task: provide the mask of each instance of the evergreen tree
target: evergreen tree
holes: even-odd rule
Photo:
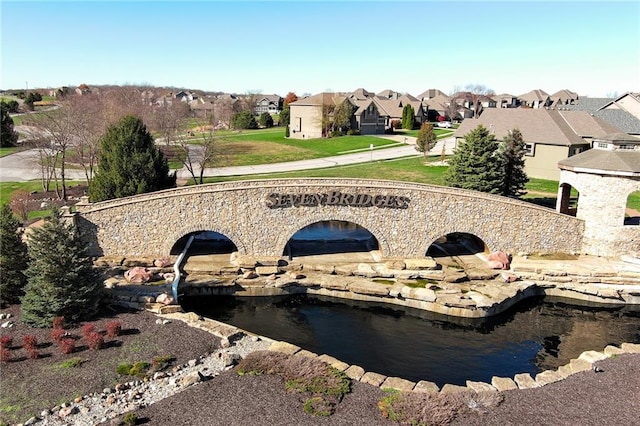
[[[500,154],[502,158],[504,170],[504,179],[501,194],[505,196],[518,197],[524,194],[524,188],[529,180],[524,169],[525,165],[524,156],[526,152],[526,145],[519,129],[512,129],[504,138],[500,148]]]
[[[27,278],[24,274],[28,264],[27,248],[22,239],[22,232],[19,231],[21,224],[19,220],[14,216],[8,204],[4,204],[0,209],[0,306],[5,304],[18,303],[24,292],[24,288],[27,282]]]
[[[10,147],[15,146],[18,139],[18,133],[14,129],[14,122],[9,113],[9,106],[4,101],[0,105],[0,147]]]
[[[502,159],[498,152],[498,144],[494,139],[494,137],[484,126],[480,125],[464,136],[464,141],[459,144],[449,162],[446,178],[450,186],[479,191],[496,194],[501,194],[504,176]]]
[[[290,123],[290,109],[289,105],[285,103],[284,107],[280,114],[279,121],[279,126],[288,126]]]
[[[433,127],[431,123],[426,122],[421,125],[421,127],[418,132],[416,142],[416,150],[423,153],[426,158],[429,151],[434,148],[437,142],[437,138],[433,130]]]
[[[408,104],[403,107],[402,118],[402,128],[404,129],[408,129],[410,130],[414,128],[415,121],[415,112],[413,108],[410,104]]]
[[[86,245],[74,226],[64,222],[59,212],[55,211],[52,217],[46,221],[42,228],[35,228],[28,241],[28,249],[30,263],[26,273],[28,280],[22,300],[22,319],[25,324],[37,327],[45,327],[50,326],[54,317],[63,315],[66,321],[76,323],[90,319],[99,311],[103,286],[100,273],[94,268],[91,259],[86,253]]]
[[[259,124],[264,127],[269,128],[273,127],[274,122],[273,121],[273,117],[268,112],[264,112],[260,115],[259,120]]]
[[[92,201],[100,201],[123,197],[175,187],[176,178],[175,174],[169,175],[169,167],[166,159],[160,150],[155,146],[153,138],[146,128],[142,120],[134,116],[124,116],[118,123],[110,126],[100,140],[101,149],[97,170],[89,187],[89,193]]]
[[[235,129],[258,129],[258,124],[253,114],[250,111],[246,110],[234,114],[231,120],[231,127]]]

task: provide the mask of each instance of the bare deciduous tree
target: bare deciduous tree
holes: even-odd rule
[[[481,84],[469,84],[464,88],[469,94],[470,100],[473,110],[473,117],[476,118],[479,116],[482,107],[481,102],[482,98],[490,95],[494,95],[496,93],[494,91]]]
[[[74,140],[73,145],[74,149],[70,153],[69,160],[82,166],[84,170],[87,183],[88,185],[92,179],[99,156],[100,138],[105,131],[108,124],[102,99],[93,94],[81,96],[75,96],[71,98],[67,106],[76,119],[73,126]]]
[[[186,131],[177,132],[176,136],[168,143],[175,148],[174,153],[191,175],[195,184],[202,184],[204,179],[204,172],[205,168],[214,166],[220,155],[220,151],[218,143],[218,139],[215,135],[214,127],[203,122],[197,129],[202,133],[195,133],[199,137],[195,140],[189,138]]]
[[[65,201],[67,197],[66,188],[66,179],[65,172],[67,160],[66,155],[74,140],[74,131],[75,119],[69,107],[64,105],[59,108],[45,111],[32,117],[32,124],[39,129],[43,138],[48,141],[48,148],[46,143],[40,143],[41,162],[43,160],[47,163],[40,166],[47,168],[49,173],[53,172],[57,197]],[[60,165],[60,181],[58,181],[57,174],[57,165]],[[43,180],[46,179],[43,172]]]

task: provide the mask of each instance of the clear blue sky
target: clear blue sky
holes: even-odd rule
[[[640,1],[609,2],[603,1],[466,1],[291,1],[287,2],[265,1],[138,1],[1,1],[1,89],[36,88],[109,84],[143,84],[240,93],[314,94],[323,91],[351,91],[361,87],[374,92],[390,89],[415,95],[434,87],[447,93],[477,83],[498,92],[519,95],[538,88],[551,93],[566,88],[584,96],[598,97],[640,90]]]

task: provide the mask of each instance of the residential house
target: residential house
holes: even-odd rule
[[[464,92],[457,92],[451,96],[451,101],[458,105],[458,115],[460,116],[455,118],[472,118],[475,116],[480,115],[485,108],[496,108],[497,102],[489,95],[473,93],[473,92],[466,91]]]
[[[628,92],[616,98],[596,98],[582,97],[573,104],[564,106],[563,109],[586,111],[599,118],[608,122],[615,127],[630,135],[640,136],[640,93],[634,93]]]
[[[263,95],[259,94],[261,95],[256,95],[255,108],[254,112],[257,116],[265,112],[272,114],[278,114],[282,111],[284,99],[280,96],[275,94],[271,95]]]
[[[479,118],[464,120],[454,134],[457,143],[464,140],[464,136],[481,124],[495,135],[496,139],[500,141],[513,129],[519,129],[526,144],[527,150],[525,157],[525,171],[529,177],[547,179],[558,180],[560,174],[556,164],[562,160],[590,148],[592,139],[607,134],[621,132],[617,128],[585,111],[567,111],[525,108],[497,108],[485,110]]]
[[[458,118],[457,116],[451,117],[450,110],[451,98],[448,96],[443,94],[427,99],[422,99],[423,104],[427,110],[427,120],[431,122],[437,121],[440,116],[446,119],[453,120]]]
[[[428,100],[439,97],[447,97],[447,95],[443,92],[437,89],[428,89],[415,97],[422,101]]]
[[[552,101],[548,94],[545,91],[538,89],[529,92],[525,94],[518,96],[519,101],[521,106],[535,109],[548,107],[552,105]]]
[[[491,96],[494,100],[497,108],[515,108],[519,106],[519,101],[517,97],[513,95],[504,93],[506,94],[493,95]]]
[[[395,99],[384,99],[377,97],[371,98],[376,104],[381,116],[384,117],[386,128],[390,128],[393,121],[397,120],[401,121],[404,108],[409,105],[414,109],[414,120],[417,126],[420,126],[423,122],[427,121],[427,108],[419,99],[407,94]]]
[[[575,103],[580,97],[574,92],[564,89],[566,90],[561,90],[551,95],[550,98],[553,107],[559,108],[565,105],[571,105]]]
[[[385,120],[373,98],[361,97],[364,99],[333,93],[321,93],[309,97],[303,98],[289,104],[290,110],[290,137],[296,139],[305,139],[320,138],[325,136],[326,126],[332,112],[344,102],[349,102],[355,107],[351,122],[351,129],[359,130],[361,134],[383,134],[385,129]]]

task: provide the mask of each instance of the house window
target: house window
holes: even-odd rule
[[[534,156],[534,144],[532,143],[526,143],[525,146],[525,155],[528,156]]]
[[[583,149],[582,147],[578,147],[576,148],[572,148],[571,151],[571,155],[575,155],[580,153],[584,150]]]
[[[636,149],[636,145],[632,144],[621,144],[617,147],[621,150],[632,150]]]
[[[598,142],[597,145],[598,148],[607,149],[608,147],[608,143],[600,142]]]

